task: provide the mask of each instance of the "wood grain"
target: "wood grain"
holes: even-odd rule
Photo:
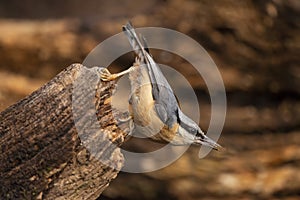
[[[0,161],[0,199],[96,199],[108,185],[110,181],[116,177],[123,164],[124,159],[118,147],[124,140],[127,134],[119,129],[112,114],[112,109],[109,101],[116,85],[112,82],[98,84],[94,87],[87,87],[78,94],[76,99],[72,99],[74,82],[84,74],[88,80],[100,81],[94,68],[90,69],[78,64],[73,64],[67,68],[38,90],[0,113],[0,144],[1,148]],[[73,108],[74,101],[78,105],[86,105],[90,103],[85,96],[93,95],[94,106],[89,106],[94,109],[86,110],[87,106],[77,107],[76,127],[74,121]],[[95,116],[95,110],[100,129],[91,132],[89,128],[89,117]],[[81,135],[78,134],[77,128],[86,126],[86,129],[81,129]],[[86,133],[85,141],[81,141]],[[89,148],[94,148],[92,154]]]

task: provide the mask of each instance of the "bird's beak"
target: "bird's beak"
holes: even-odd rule
[[[202,136],[203,137],[196,136],[195,141],[194,143],[197,144],[199,144],[207,146],[213,148],[214,150],[221,151],[225,150],[224,148],[213,140],[208,137],[204,135],[204,137]]]

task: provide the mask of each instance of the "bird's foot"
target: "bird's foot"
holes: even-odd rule
[[[103,81],[110,81],[115,80],[118,76],[115,74],[111,74],[107,68],[100,68],[98,71],[100,75],[100,79]]]

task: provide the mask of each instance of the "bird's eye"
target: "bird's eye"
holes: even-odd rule
[[[197,130],[194,128],[190,128],[190,133],[195,134],[196,134]]]

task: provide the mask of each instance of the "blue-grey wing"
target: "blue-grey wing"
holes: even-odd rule
[[[156,104],[161,105],[158,107],[162,107],[164,108],[163,112],[167,112],[163,114],[161,109],[157,111],[162,121],[170,127],[177,121],[178,111],[178,104],[172,89],[165,77],[161,71],[158,65],[154,62],[153,58],[149,55],[147,55],[147,59],[149,66],[149,70],[153,75],[153,79],[150,77],[152,84],[152,93]],[[164,116],[166,115],[167,117]]]

